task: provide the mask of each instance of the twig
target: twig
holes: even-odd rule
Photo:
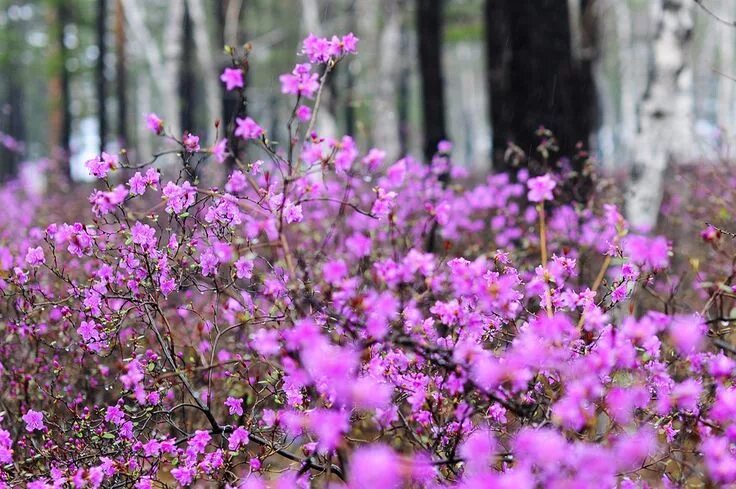
[[[731,27],[736,27],[736,21],[732,21],[724,18],[715,13],[715,12],[704,4],[702,0],[695,0],[695,3],[705,12],[718,22]]]

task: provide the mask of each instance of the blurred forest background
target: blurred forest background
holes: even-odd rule
[[[46,157],[72,163],[67,167],[75,179],[85,178],[82,162],[103,150],[113,152],[124,146],[133,155],[150,155],[155,143],[142,122],[146,112],[157,112],[175,132],[185,129],[203,136],[205,146],[215,140],[213,120],[227,117],[228,95],[218,77],[229,61],[222,46],[252,43],[251,66],[247,81],[248,111],[277,140],[284,135],[290,100],[281,96],[278,75],[292,70],[302,38],[309,32],[324,35],[353,31],[360,39],[360,55],[349,60],[329,84],[319,129],[325,134],[354,134],[363,145],[383,147],[390,156],[431,154],[437,141],[446,137],[455,142],[454,161],[480,173],[501,167],[507,140],[530,150],[535,128],[541,123],[555,131],[565,153],[573,153],[577,140],[589,147],[603,168],[613,172],[647,174],[639,166],[670,164],[671,160],[727,159],[736,120],[736,27],[736,3],[732,0],[101,0],[0,0],[0,173],[6,178]]]

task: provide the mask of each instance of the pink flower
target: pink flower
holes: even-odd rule
[[[223,138],[218,141],[212,148],[211,151],[218,163],[223,163],[227,157],[227,139]]]
[[[110,422],[116,425],[121,425],[124,421],[124,413],[122,409],[116,405],[108,407],[106,411],[105,418],[105,422]]]
[[[707,329],[700,317],[695,315],[676,315],[669,326],[669,336],[674,346],[680,355],[686,355],[698,351],[702,344]]]
[[[235,135],[240,137],[246,140],[259,138],[265,132],[251,117],[246,117],[245,119],[241,118],[236,118],[237,127],[235,131]]]
[[[191,457],[195,457],[200,454],[204,452],[207,446],[212,439],[211,435],[208,431],[202,430],[197,430],[189,441],[187,449],[187,454]]]
[[[311,108],[305,105],[301,105],[296,109],[295,114],[299,121],[306,122],[310,120],[312,115],[312,111]]]
[[[325,38],[320,38],[310,33],[304,40],[302,46],[302,51],[312,63],[326,63],[330,58],[330,50],[331,46],[329,41]]]
[[[145,191],[146,187],[146,183],[144,177],[140,172],[136,172],[133,177],[129,178],[128,185],[130,188],[130,195],[142,195]]]
[[[236,274],[237,278],[242,279],[248,279],[252,277],[252,273],[254,268],[254,262],[251,260],[244,257],[240,257],[235,263]]]
[[[25,259],[26,263],[33,267],[37,267],[46,262],[43,249],[39,246],[40,247],[30,248],[27,251]]]
[[[653,238],[637,235],[632,235],[625,238],[623,244],[624,252],[635,264],[655,270],[666,268],[669,262],[669,246],[666,238],[660,236]]]
[[[97,216],[101,216],[109,213],[115,210],[116,207],[125,201],[125,199],[128,195],[128,190],[122,185],[118,185],[112,191],[106,192],[97,190],[90,196],[89,200],[92,205],[92,211]]]
[[[22,418],[25,423],[26,430],[29,432],[38,431],[43,431],[45,427],[43,419],[43,413],[38,411],[29,410]]]
[[[334,285],[338,283],[346,277],[348,270],[347,266],[343,260],[334,260],[328,262],[324,264],[322,269],[324,278],[327,282]]]
[[[182,139],[182,143],[186,151],[191,153],[199,151],[200,149],[199,137],[188,132],[185,132]]]
[[[229,437],[228,449],[232,451],[236,451],[242,446],[246,446],[249,442],[249,432],[245,428],[241,427],[237,427]]]
[[[296,65],[291,74],[286,74],[280,75],[279,79],[281,83],[281,91],[285,94],[290,94],[312,98],[314,94],[319,88],[319,78],[317,73],[311,73],[311,65],[307,63]]]
[[[145,250],[154,248],[156,244],[155,229],[148,225],[136,222],[131,229],[132,242],[141,246]]]
[[[243,399],[236,398],[232,397],[228,397],[225,402],[225,406],[229,408],[229,414],[234,415],[243,416]]]
[[[443,140],[438,143],[438,153],[446,155],[452,152],[453,146],[452,142],[445,140]]]
[[[220,77],[220,80],[225,83],[227,91],[231,91],[237,88],[243,88],[244,84],[243,73],[241,69],[237,68],[228,68],[230,67],[224,69],[224,70]]]
[[[343,53],[348,54],[357,54],[357,51],[359,39],[351,32],[342,37],[341,42],[341,48]]]
[[[350,459],[349,487],[356,489],[371,489],[375,488],[390,489],[401,487],[401,469],[399,459],[392,449],[384,445],[376,444],[369,446],[365,446],[357,449]]]
[[[362,162],[368,167],[369,171],[375,172],[383,163],[386,156],[386,152],[373,147],[363,159]]]
[[[196,473],[195,469],[193,467],[185,466],[181,466],[175,468],[171,470],[171,474],[181,486],[187,487],[194,481],[194,477]]]
[[[194,204],[196,196],[196,187],[190,186],[192,185],[186,180],[180,187],[173,182],[168,182],[163,191],[163,198],[167,201],[166,210],[169,213],[174,213],[179,214]]]
[[[299,204],[295,204],[289,200],[287,200],[284,207],[284,216],[287,223],[300,222],[303,220],[302,206]]]
[[[527,181],[527,186],[529,190],[528,195],[528,200],[531,202],[542,202],[548,200],[553,200],[554,197],[552,191],[556,187],[556,183],[548,173],[543,176],[532,178]]]
[[[117,168],[118,161],[116,156],[104,152],[99,156],[86,161],[85,165],[90,172],[90,174],[98,178],[103,178],[112,170]]]
[[[377,194],[377,198],[372,207],[371,212],[379,218],[384,218],[389,215],[389,214],[394,207],[397,194],[392,191],[387,191],[380,187],[375,190]]]
[[[163,121],[154,113],[149,113],[146,117],[146,123],[149,130],[155,134],[159,135],[163,133],[164,129]]]

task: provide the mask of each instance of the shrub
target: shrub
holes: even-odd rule
[[[667,239],[633,232],[614,205],[560,198],[576,174],[552,166],[492,176],[474,185],[451,161],[451,144],[443,142],[429,165],[408,157],[389,162],[379,149],[362,150],[350,136],[334,139],[314,133],[322,86],[341,60],[357,50],[357,38],[349,36],[305,39],[303,52],[309,59],[281,78],[284,93],[295,99],[287,144],[279,147],[256,121],[237,112],[220,140],[204,143],[194,134],[170,135],[163,120],[151,113],[147,126],[173,147],[181,162],[180,176],[169,181],[151,162],[139,164],[105,153],[87,163],[102,185],[89,196],[90,210],[76,222],[54,222],[64,211],[53,197],[32,197],[16,183],[3,189],[0,198],[8,210],[0,223],[3,308],[0,474],[5,487],[157,487],[208,484],[219,487],[596,487],[642,487],[652,482],[673,486],[706,479],[717,485],[736,482],[734,362],[713,343],[709,305],[730,300],[734,293],[724,281],[696,307],[638,310],[639,297],[666,295],[673,251]],[[198,169],[205,164],[233,166],[224,185],[206,187],[197,178]],[[221,76],[228,89],[243,91],[244,55],[231,48],[233,63]],[[261,152],[264,161],[242,161],[243,143]]]

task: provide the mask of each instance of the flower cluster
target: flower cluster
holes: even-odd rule
[[[205,152],[194,133],[177,140],[156,116],[148,116],[148,126],[186,162],[195,151],[204,159],[232,154],[236,166],[221,185],[206,186],[188,173],[135,165],[126,184],[113,184],[111,170],[126,165],[107,154],[89,161],[90,172],[102,180],[82,211],[29,196],[17,182],[0,189],[0,201],[19,213],[0,217],[0,329],[0,401],[0,487],[56,488],[214,486],[231,488],[300,487],[394,488],[565,487],[683,487],[704,481],[716,487],[736,483],[736,363],[728,335],[734,304],[733,267],[698,278],[697,293],[678,300],[684,282],[673,280],[680,255],[667,238],[636,233],[605,196],[583,203],[561,199],[574,174],[551,161],[536,173],[496,174],[475,182],[451,162],[452,144],[443,141],[432,162],[390,158],[378,148],[363,149],[353,137],[327,138],[292,127],[290,148],[273,147],[255,119],[235,116],[227,137]],[[303,50],[313,64],[355,52],[357,39],[350,35],[330,40],[309,36]],[[288,91],[308,98],[321,84],[309,74],[307,85],[287,79]],[[249,162],[226,142],[239,136],[261,160]],[[713,225],[702,237],[713,245],[724,237]],[[231,72],[223,81],[237,83]]]

